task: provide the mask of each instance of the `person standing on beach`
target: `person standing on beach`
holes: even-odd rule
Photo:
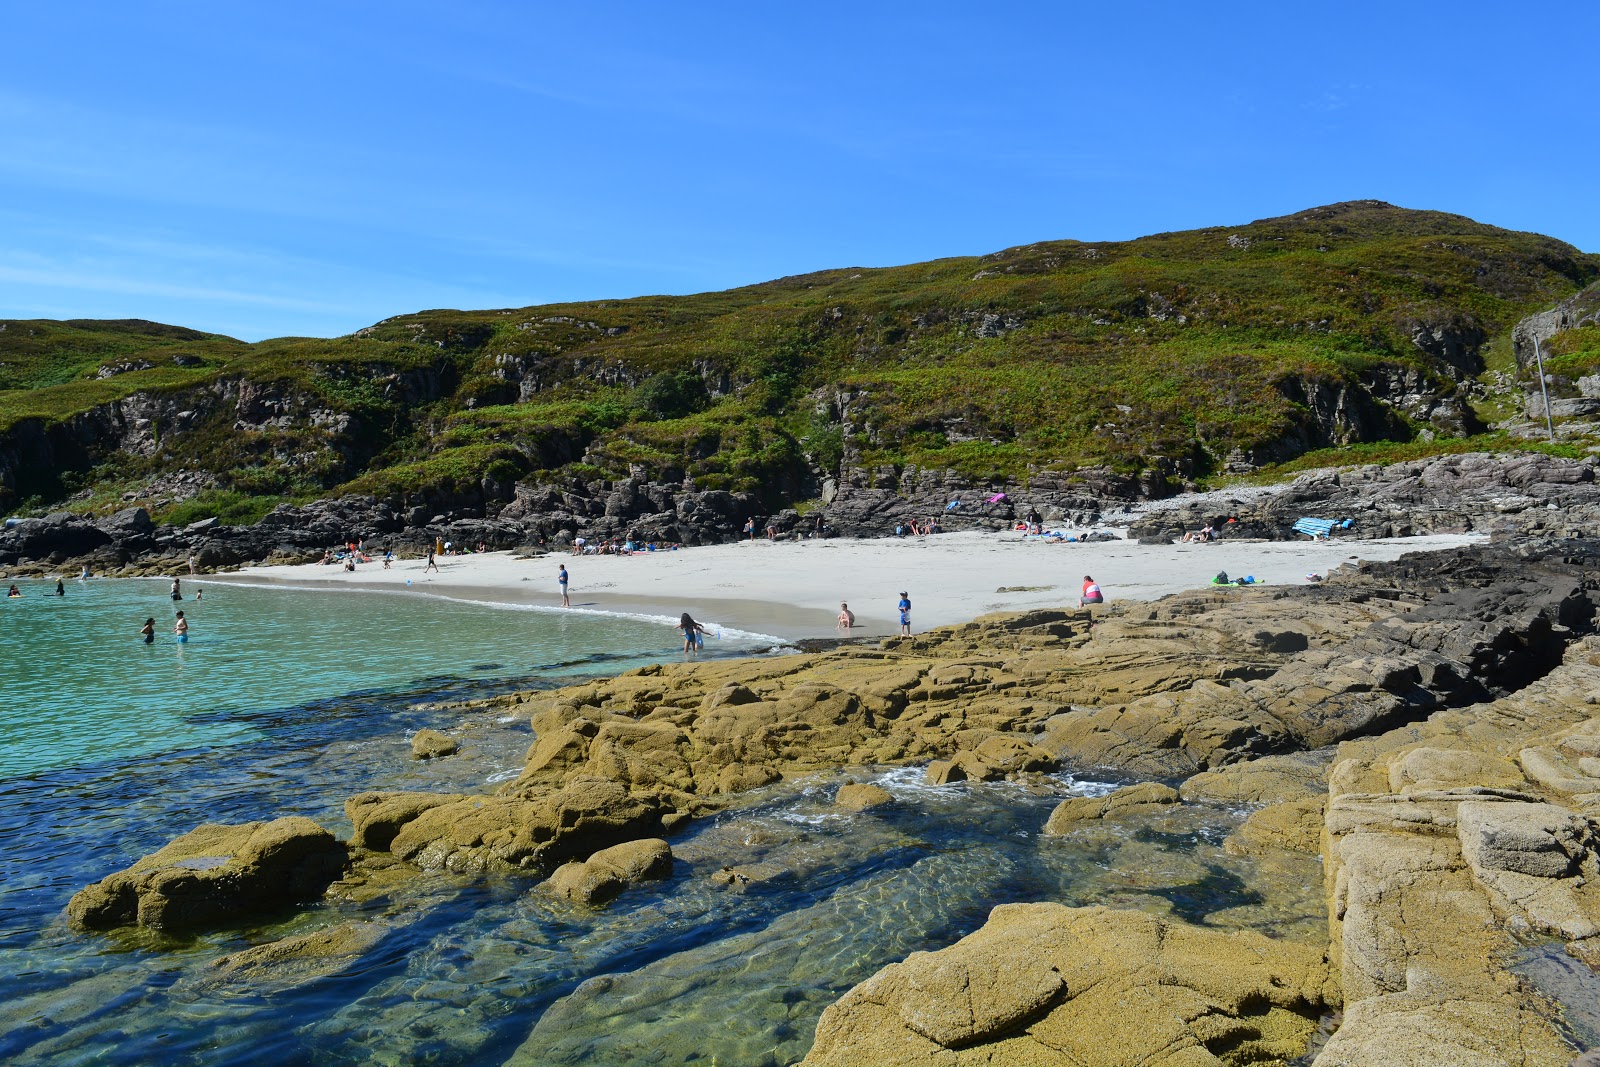
[[[746,539],[753,541],[755,534],[755,522],[753,517],[749,517],[743,529]]]
[[[174,631],[176,635],[178,643],[183,644],[188,642],[188,635],[189,625],[183,611],[179,610],[176,615]]]
[[[155,621],[153,617],[148,617],[140,632],[144,638],[143,643],[148,645],[153,643],[155,632]]]
[[[189,573],[192,576],[196,574],[196,558],[192,553],[188,557],[187,562]]]
[[[563,608],[571,608],[569,596],[569,574],[563,563],[559,567],[558,580],[562,603]]]
[[[900,628],[900,636],[911,636],[910,617],[911,604],[906,591],[902,591],[897,606],[899,612]]]
[[[431,570],[437,573],[439,570],[436,560],[434,550],[430,547],[424,569],[424,574]]]
[[[1084,576],[1080,600],[1080,607],[1086,607],[1092,604],[1104,604],[1103,592],[1095,581],[1089,575]]]

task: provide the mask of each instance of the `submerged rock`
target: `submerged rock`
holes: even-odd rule
[[[346,970],[358,960],[371,953],[393,930],[388,924],[362,921],[343,923],[307,934],[283,939],[220,957],[211,963],[187,985],[188,992],[213,996],[224,992],[236,995],[257,995],[280,992],[323,979]]]
[[[130,867],[76,893],[66,908],[69,921],[84,929],[102,929],[135,924],[159,930],[204,927],[273,913],[317,898],[343,871],[347,857],[346,846],[308,818],[290,817],[238,825],[204,824]]]
[[[979,931],[938,952],[913,954],[861,983],[823,1013],[813,1049],[803,1062],[811,1067],[865,1067],[891,1063],[988,1064],[1091,1064],[1097,1067],[1229,1064],[1291,1059],[1302,1051],[1321,1013],[1338,999],[1326,959],[1317,950],[1248,933],[1224,934],[1135,912],[1045,904],[999,905]]]

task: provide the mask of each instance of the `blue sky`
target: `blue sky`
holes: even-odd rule
[[[829,267],[896,264],[1056,238],[1102,240],[1266,217],[1338,200],[1372,197],[1546,233],[1600,252],[1600,115],[1593,102],[1600,5],[1411,4],[1375,4],[436,4],[6,4],[7,58],[0,66],[0,317],[143,317],[241,336],[336,335],[417,308],[520,306],[554,301],[711,290]]]

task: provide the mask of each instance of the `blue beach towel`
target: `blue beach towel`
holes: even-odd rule
[[[1293,529],[1314,539],[1329,539],[1333,528],[1338,524],[1333,520],[1304,517],[1293,524]]]

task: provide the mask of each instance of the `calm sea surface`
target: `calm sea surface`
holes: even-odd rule
[[[0,990],[0,1062],[8,1064],[789,1064],[807,1052],[820,1010],[853,984],[912,951],[940,947],[979,926],[994,903],[1027,899],[1140,907],[1221,926],[1265,920],[1237,905],[1283,897],[1266,922],[1284,936],[1325,937],[1317,862],[1269,870],[1219,847],[1241,812],[1196,806],[1052,840],[1037,831],[1061,796],[1104,791],[1111,783],[1063,774],[1028,788],[1003,783],[926,787],[917,768],[855,772],[888,787],[896,801],[884,809],[846,815],[831,805],[841,774],[779,785],[672,838],[677,864],[670,879],[631,890],[602,911],[568,906],[521,880],[422,876],[372,901],[323,904],[292,916],[184,939],[74,933],[59,918],[71,893],[200,824],[304,814],[345,835],[344,798],[364,790],[486,791],[515,774],[533,737],[525,719],[441,705],[676,658],[677,636],[667,621],[482,606],[412,595],[207,585],[204,600],[172,604],[164,581],[70,581],[64,599],[42,596],[52,585],[24,582],[24,598],[0,603]],[[232,975],[214,961],[246,947],[352,920],[376,932],[370,948],[337,968]],[[461,755],[427,763],[410,759],[409,736],[425,725],[461,739]],[[730,633],[714,654],[762,652],[771,641]],[[720,887],[711,876],[730,863],[755,875],[739,889]],[[175,606],[192,615],[191,641],[180,649],[170,633]],[[157,619],[158,640],[146,648],[137,633],[146,616]]]

